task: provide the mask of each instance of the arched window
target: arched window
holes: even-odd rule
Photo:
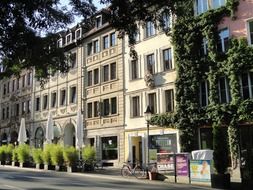
[[[44,137],[44,133],[42,128],[40,127],[38,128],[37,129],[35,133],[35,148],[42,148],[43,147]]]

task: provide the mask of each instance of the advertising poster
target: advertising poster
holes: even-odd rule
[[[191,181],[200,182],[210,182],[211,180],[211,174],[210,169],[211,161],[209,160],[191,160],[190,163]]]
[[[189,154],[176,154],[176,168],[177,176],[188,176],[189,172],[188,171],[188,162]]]
[[[159,172],[174,171],[174,156],[173,154],[165,153],[157,153],[157,167]]]

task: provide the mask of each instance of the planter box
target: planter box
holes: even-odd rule
[[[42,164],[36,164],[36,169],[43,169],[44,167],[44,165]]]
[[[148,172],[149,178],[149,180],[156,180],[157,178],[157,173],[155,172]]]
[[[229,189],[230,187],[230,174],[211,174],[211,187],[214,188],[225,189]]]

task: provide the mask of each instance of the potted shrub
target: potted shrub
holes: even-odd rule
[[[17,157],[20,164],[19,166],[22,168],[25,165],[23,164],[27,164],[28,165],[30,157],[30,147],[26,144],[22,144],[18,146],[17,151]]]
[[[36,165],[36,169],[42,169],[43,160],[42,157],[43,152],[42,149],[38,149],[34,148],[32,151],[32,155],[33,161],[34,161]]]
[[[6,156],[6,145],[4,145],[0,147],[0,165],[4,165],[5,164]]]
[[[63,153],[64,162],[66,163],[67,168],[67,172],[71,172],[75,169],[75,165],[78,159],[78,154],[77,150],[73,147],[65,147]]]
[[[157,172],[158,172],[156,164],[152,165],[150,169],[148,171],[149,180],[156,180],[157,178]]]
[[[51,161],[54,166],[55,166],[55,170],[58,171],[60,170],[60,167],[63,163],[63,147],[59,145],[53,145],[50,154],[51,152]]]
[[[17,151],[18,153],[18,147],[15,147],[12,152],[12,166],[18,166],[18,156]]]
[[[215,125],[213,128],[213,149],[214,147],[213,157],[215,172],[214,174],[211,174],[211,186],[214,188],[230,189],[230,175],[228,172],[229,159],[228,158],[228,150],[227,135],[226,137],[225,132],[219,125]]]
[[[49,168],[50,163],[51,165],[51,158],[50,151],[52,147],[52,145],[48,144],[46,146],[45,144],[45,148],[44,146],[42,157],[44,165],[44,170],[48,170]]]
[[[12,153],[14,149],[15,148],[13,144],[8,144],[6,148],[6,152],[5,150],[6,156],[6,162],[7,164],[11,164],[12,160]]]
[[[96,159],[96,152],[94,148],[95,147],[89,146],[87,146],[83,148],[82,153],[82,157],[85,163],[85,170],[88,171],[94,170],[94,163]]]

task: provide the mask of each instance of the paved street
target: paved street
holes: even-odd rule
[[[0,167],[0,190],[59,190],[65,189],[68,190],[80,190],[78,189],[97,190],[133,190],[169,190],[175,189],[184,190],[194,189],[198,190],[205,189],[211,189],[209,188],[200,187],[185,185],[171,184],[166,182],[143,180],[138,180],[133,178],[125,179],[119,176],[104,175],[96,174],[69,174],[65,172],[55,172],[33,171],[9,168],[4,167]]]

